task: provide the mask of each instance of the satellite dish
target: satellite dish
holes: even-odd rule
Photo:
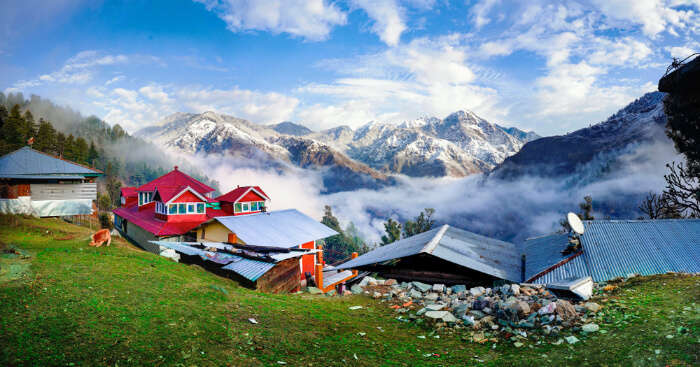
[[[569,224],[573,231],[580,235],[584,234],[584,226],[578,215],[570,211],[567,215],[567,219]]]

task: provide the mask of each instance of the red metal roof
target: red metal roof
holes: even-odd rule
[[[153,191],[157,186],[160,190],[161,187],[181,187],[189,186],[200,194],[204,195],[215,190],[207,185],[178,170],[176,165],[175,168],[170,172],[150,182],[138,187],[137,191]]]
[[[220,201],[235,202],[246,194],[251,188],[263,196],[263,198],[269,200],[269,198],[263,190],[258,186],[243,186],[230,191],[229,192],[218,197],[214,200]]]
[[[112,210],[115,214],[125,219],[135,225],[157,236],[167,236],[184,234],[197,227],[206,220],[199,220],[188,222],[168,222],[154,218],[154,206],[139,211],[137,206],[133,206],[126,208],[122,207]]]
[[[119,190],[121,190],[121,195],[124,197],[128,197],[137,196],[137,188],[135,187],[123,187]]]

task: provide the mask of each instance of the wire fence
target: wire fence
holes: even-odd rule
[[[64,220],[70,223],[89,228],[92,230],[98,230],[102,228],[102,224],[100,220],[100,214],[108,214],[112,222],[112,213],[109,211],[97,211],[93,214],[77,215],[67,216],[63,217]]]

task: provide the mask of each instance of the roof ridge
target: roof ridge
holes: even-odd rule
[[[420,252],[428,253],[432,253],[444,235],[446,231],[450,226],[447,224],[442,225],[436,234],[423,248]]]

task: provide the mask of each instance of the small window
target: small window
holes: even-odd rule
[[[241,203],[235,203],[235,212],[237,213],[242,211],[242,207]]]
[[[205,212],[205,204],[203,203],[198,203],[197,206],[197,213],[201,214]]]
[[[258,209],[258,203],[256,202],[252,202],[251,205],[251,211],[257,211]]]
[[[263,209],[265,205],[265,203],[263,202],[259,202],[258,204],[258,208],[259,210],[263,210]]]
[[[176,214],[177,212],[177,204],[169,204],[169,214]]]
[[[183,203],[179,204],[178,205],[178,214],[186,214],[186,207],[187,205]]]
[[[193,203],[189,204],[188,203],[188,208],[187,210],[188,214],[195,213],[195,204]]]
[[[249,211],[249,205],[248,203],[244,203],[242,204],[243,208],[244,213],[245,212]]]
[[[139,206],[143,205],[143,198],[142,193],[138,193],[138,200]]]

